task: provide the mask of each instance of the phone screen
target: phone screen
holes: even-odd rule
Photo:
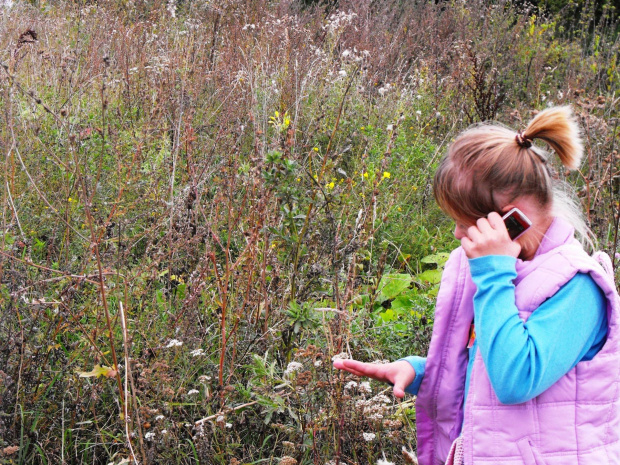
[[[531,221],[517,208],[514,208],[502,217],[505,224],[511,240],[514,240],[523,234],[531,225]]]

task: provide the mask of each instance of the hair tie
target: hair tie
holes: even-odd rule
[[[524,148],[530,148],[532,145],[532,141],[524,135],[523,131],[519,131],[516,135],[515,139],[518,145]]]

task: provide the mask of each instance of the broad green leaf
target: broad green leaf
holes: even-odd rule
[[[410,291],[402,294],[396,297],[391,303],[391,309],[393,309],[395,313],[400,314],[406,313],[408,311],[413,307],[413,302],[414,292]]]
[[[440,252],[438,253],[426,256],[420,260],[422,263],[431,264],[435,264],[439,267],[443,267],[447,261],[449,257],[449,254],[444,252]]]
[[[406,274],[389,274],[383,276],[379,285],[380,296],[385,300],[393,299],[409,287],[413,279],[412,275]]]
[[[440,283],[442,274],[440,270],[434,269],[436,270],[428,270],[418,275],[417,274],[418,279],[431,284],[436,284]]]
[[[380,315],[384,322],[387,322],[392,321],[396,319],[396,316],[393,310],[392,309],[388,309],[384,312],[380,313]]]

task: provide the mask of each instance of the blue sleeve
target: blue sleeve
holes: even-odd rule
[[[556,382],[594,349],[594,355],[601,348],[605,341],[607,330],[606,302],[603,293],[590,276],[578,273],[553,296],[541,304],[525,323],[519,318],[515,300],[515,289],[513,281],[516,277],[515,259],[507,256],[486,256],[470,260],[471,276],[478,289],[474,297],[474,319],[476,330],[476,341],[495,392],[501,402],[507,404],[522,403],[539,395]]]
[[[424,376],[425,371],[426,359],[425,357],[413,356],[409,356],[404,358],[400,359],[409,362],[414,369],[416,374],[414,380],[410,385],[406,387],[405,392],[412,395],[417,395],[420,386]]]

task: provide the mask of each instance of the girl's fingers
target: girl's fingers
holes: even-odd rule
[[[479,230],[477,226],[472,226],[467,229],[467,237],[473,241],[476,242],[474,241],[480,240],[478,239],[482,237],[482,234],[480,230]]]
[[[382,381],[386,380],[384,370],[381,365],[371,364],[361,362],[354,360],[335,360],[333,364],[335,368],[342,369],[358,376],[364,376],[373,378]]]
[[[495,212],[491,212],[488,216],[488,223],[495,229],[502,229],[502,225],[505,228],[504,222],[502,218],[499,214]]]
[[[490,221],[485,218],[481,218],[477,220],[477,227],[479,231],[483,234],[490,233],[494,228],[491,226]]]
[[[474,244],[471,239],[467,237],[463,237],[461,240],[461,244],[467,256],[469,257],[472,250],[474,246]]]

